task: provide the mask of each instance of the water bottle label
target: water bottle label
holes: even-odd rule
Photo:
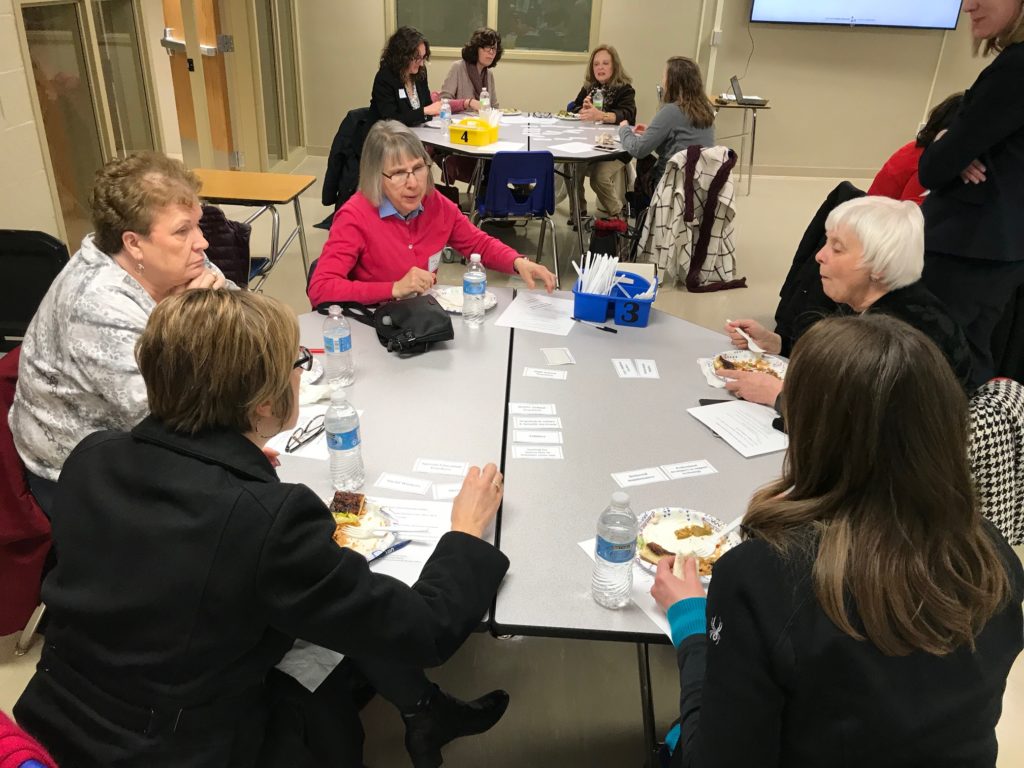
[[[636,544],[635,540],[628,543],[620,544],[614,544],[598,536],[596,540],[596,555],[598,559],[617,564],[625,563],[631,561],[635,554]]]
[[[357,427],[348,432],[340,433],[327,433],[328,450],[349,450],[359,446],[360,442],[359,429]]]
[[[351,350],[351,335],[339,338],[324,336],[324,349],[325,353],[339,353]]]
[[[480,296],[484,295],[486,286],[486,281],[475,281],[467,279],[464,279],[463,286],[464,295],[473,295]]]

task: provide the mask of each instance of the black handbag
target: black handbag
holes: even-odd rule
[[[326,314],[330,305],[340,305],[345,315],[375,329],[379,342],[389,351],[404,356],[419,354],[428,350],[433,343],[452,340],[454,335],[451,319],[432,295],[427,294],[401,300],[388,301],[374,308],[353,302],[329,302],[319,305],[316,309],[322,314]]]

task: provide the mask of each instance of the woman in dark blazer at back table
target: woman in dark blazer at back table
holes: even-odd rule
[[[1024,74],[1024,3],[1020,0],[964,0],[963,11],[970,15],[975,45],[999,54],[964,95],[962,106],[947,131],[939,135],[920,158],[919,173],[920,183],[930,191],[922,206],[926,222],[926,257],[923,278],[929,289],[947,305],[949,312],[962,328],[970,344],[977,384],[994,374],[991,346],[992,332],[1016,289],[1024,282]]]
[[[430,44],[419,31],[411,27],[400,27],[388,40],[381,54],[379,69],[374,79],[371,96],[369,119],[370,124],[382,119],[395,119],[412,128],[419,125],[440,113],[440,102],[432,102],[424,63],[430,59]]]

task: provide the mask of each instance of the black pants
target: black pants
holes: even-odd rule
[[[30,490],[40,508],[48,519],[52,519],[52,514],[54,499],[58,483],[38,476],[26,470],[26,479]]]
[[[965,335],[972,357],[973,376],[972,387],[989,380],[995,373],[991,346],[993,331],[1018,287],[1024,283],[1024,261],[1009,262],[959,257],[930,251],[925,254],[925,264],[922,278],[925,284],[946,306],[952,318],[959,324]]]

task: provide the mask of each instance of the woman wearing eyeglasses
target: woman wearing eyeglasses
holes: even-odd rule
[[[297,636],[386,670],[439,665],[451,656],[487,612],[509,560],[481,537],[493,520],[503,492],[495,465],[470,469],[452,509],[451,531],[441,538],[413,588],[369,570],[364,557],[334,544],[335,521],[324,503],[305,486],[281,483],[262,450],[270,436],[296,427],[300,373],[309,356],[298,354],[298,325],[293,313],[276,300],[245,291],[190,291],[158,304],[136,347],[151,414],[129,431],[98,431],[82,441],[65,462],[56,493],[53,538],[60,555],[42,590],[51,617],[39,666],[14,710],[19,723],[66,766],[179,766],[191,768],[267,768],[304,765],[361,766],[362,732],[342,666],[310,693],[274,668]],[[508,696],[499,690],[471,705],[458,702],[429,684],[404,713],[407,747],[417,768],[441,765],[440,746],[455,736],[487,730],[503,713]]]
[[[485,27],[475,30],[467,44],[462,48],[461,59],[452,64],[441,88],[440,97],[461,101],[464,109],[477,111],[480,107],[479,100],[482,89],[487,88],[491,108],[499,107],[497,98],[495,81],[493,70],[501,59],[503,52],[501,37],[495,30]],[[453,105],[453,112],[459,111]]]
[[[465,255],[479,253],[486,268],[520,275],[530,289],[542,284],[549,293],[555,288],[554,274],[472,225],[455,204],[434,190],[430,172],[430,159],[420,140],[403,124],[389,120],[376,123],[367,135],[360,161],[359,190],[337,211],[326,243],[311,278],[307,292],[313,307],[346,300],[368,304],[425,293],[435,282],[443,248],[448,245]]]
[[[385,119],[396,120],[408,126],[420,125],[440,113],[440,103],[431,101],[425,64],[430,58],[430,44],[419,31],[411,27],[400,27],[388,40],[381,54],[378,71],[374,79],[371,96],[369,119],[370,123]]]

